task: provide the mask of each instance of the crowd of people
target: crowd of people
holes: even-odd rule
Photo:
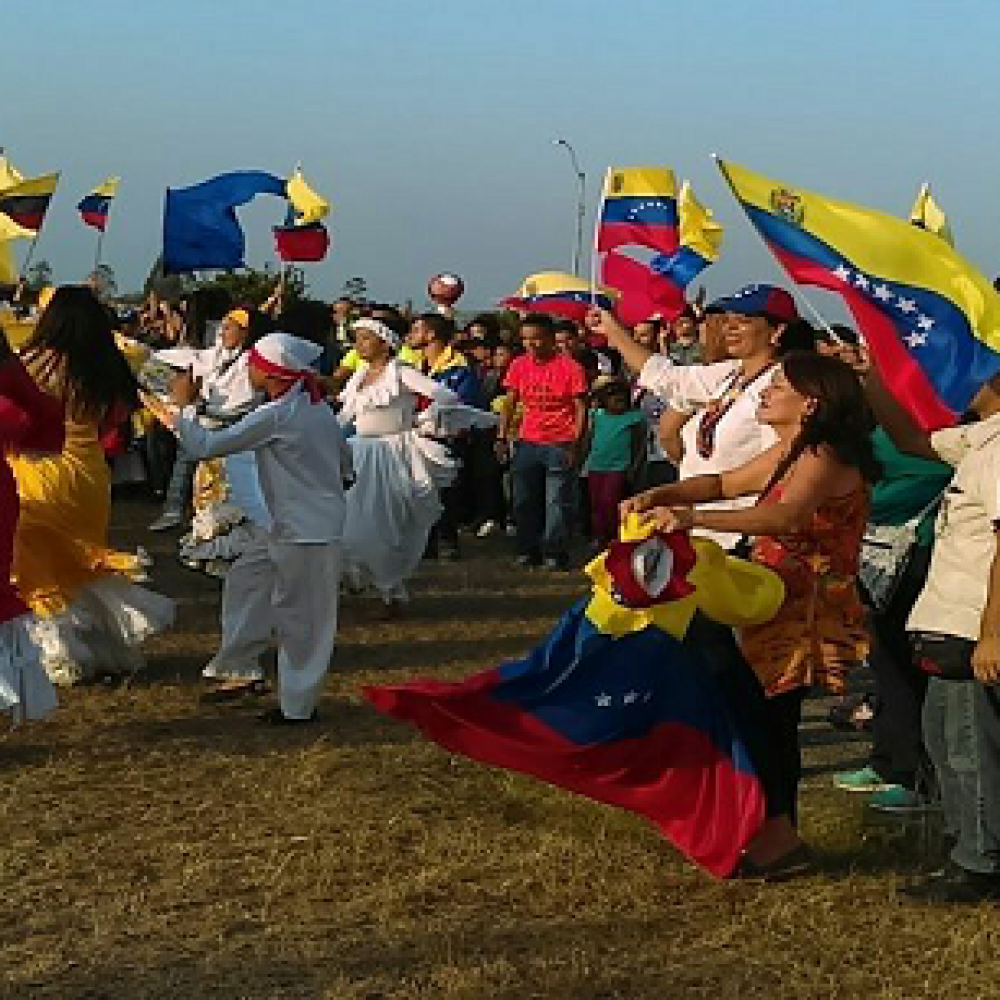
[[[298,316],[275,295],[260,307],[195,296],[181,308],[150,307],[117,321],[87,288],[60,288],[46,305],[22,354],[0,358],[0,428],[7,452],[0,524],[10,567],[0,673],[0,704],[30,717],[44,715],[54,704],[49,685],[137,669],[140,639],[171,622],[172,602],[141,587],[145,558],[108,550],[109,470],[125,451],[137,453],[163,509],[150,530],[180,529],[179,557],[223,579],[221,648],[205,669],[211,700],[225,701],[265,687],[261,656],[277,644],[280,703],[265,718],[288,725],[311,721],[335,641],[340,588],[374,593],[380,617],[405,614],[409,582],[423,559],[459,559],[463,534],[509,536],[510,558],[521,569],[561,573],[615,541],[623,515],[637,515],[664,535],[687,531],[774,572],[784,584],[784,602],[772,621],[735,630],[698,615],[688,633],[747,747],[766,794],[767,817],[745,849],[741,875],[776,880],[811,871],[815,859],[798,831],[802,701],[813,688],[843,695],[849,675],[869,668],[874,707],[872,755],[866,767],[836,776],[837,788],[871,795],[871,807],[900,814],[940,808],[952,846],[948,866],[904,890],[917,899],[961,902],[1000,899],[1000,603],[1000,380],[985,383],[962,426],[925,435],[884,388],[855,330],[805,323],[786,290],[753,284],[729,296],[625,329],[612,314],[594,307],[582,321],[542,314],[482,314],[460,327],[448,308],[412,315],[393,306],[339,300],[323,315]]]

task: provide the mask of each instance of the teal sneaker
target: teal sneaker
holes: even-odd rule
[[[866,766],[858,770],[849,772],[842,772],[833,776],[833,786],[843,791],[865,793],[880,792],[891,787],[898,787],[884,781],[876,771],[870,766]]]
[[[895,813],[922,813],[935,809],[935,804],[917,793],[897,784],[892,784],[875,793],[867,803],[868,807],[877,811]]]

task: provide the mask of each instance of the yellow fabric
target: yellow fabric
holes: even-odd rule
[[[137,578],[143,573],[137,557],[107,548],[107,534],[110,505],[109,473],[95,423],[67,413],[65,445],[60,456],[11,456],[10,463],[16,478],[21,505],[14,547],[13,576],[22,595],[35,614],[48,618],[63,612],[82,587],[112,572]],[[57,381],[42,387],[55,395],[61,395]]]
[[[350,371],[355,372],[362,366],[363,362],[356,348],[351,348],[343,357],[339,363],[339,367]]]
[[[593,595],[585,615],[601,632],[619,637],[654,625],[677,639],[682,638],[699,608],[711,620],[734,627],[757,625],[769,621],[779,612],[785,597],[784,583],[777,574],[759,565],[728,556],[717,543],[701,538],[691,538],[698,558],[687,579],[695,588],[693,593],[681,599],[641,609],[625,607],[611,597],[611,579],[604,566],[605,552],[594,559],[584,570],[594,583]],[[653,532],[653,525],[633,513],[621,525],[620,536],[622,541],[639,541]]]
[[[420,367],[422,360],[422,354],[420,350],[411,347],[404,343],[401,347],[397,355],[398,360],[414,367]]]
[[[286,185],[286,193],[296,213],[295,225],[308,225],[319,221],[329,213],[330,205],[328,201],[312,189],[306,182],[300,170],[296,170],[295,174],[288,181]]]
[[[662,197],[671,198],[675,197],[676,189],[674,174],[669,168],[653,166],[635,166],[637,167],[610,168],[606,174],[602,196],[607,200],[617,197]]]
[[[5,155],[0,154],[0,191],[18,184],[25,179],[22,174],[13,166]]]
[[[59,179],[59,172],[21,180],[15,184],[0,189],[5,197],[12,196],[52,195],[56,187]],[[6,240],[16,238],[35,238],[36,232],[19,225],[7,216],[0,212],[0,240]]]
[[[621,295],[617,290],[604,286],[598,286],[593,290],[589,282],[577,276],[561,272],[548,271],[535,273],[526,277],[512,297],[522,299],[527,299],[539,296],[563,294],[584,293],[589,296],[593,291],[617,300]]]
[[[910,214],[910,221],[915,224],[937,235],[946,241],[950,246],[954,246],[954,240],[947,217],[930,193],[929,185],[924,183],[918,193]]]
[[[116,197],[120,181],[120,177],[109,177],[90,192],[91,195],[110,198]]]
[[[16,261],[13,254],[12,241],[7,239],[0,239],[0,284],[12,285],[17,282],[18,272]]]
[[[444,350],[440,353],[434,362],[429,365],[426,374],[433,376],[442,372],[451,367],[468,367],[468,362],[466,358],[462,353],[455,350],[451,345],[447,345]]]
[[[681,245],[694,251],[701,257],[710,262],[718,260],[724,228],[715,220],[711,211],[700,204],[695,197],[689,182],[685,181],[682,186],[678,201],[679,227],[679,241]]]
[[[27,341],[33,332],[35,323],[31,320],[20,320],[13,313],[5,310],[0,310],[0,325],[11,347],[16,350],[20,349]]]
[[[117,346],[125,357],[134,374],[138,374],[149,359],[152,353],[149,347],[133,339],[116,332],[114,335]],[[137,436],[142,436],[149,432],[156,423],[156,420],[149,411],[143,408],[132,415],[132,425],[134,432]]]

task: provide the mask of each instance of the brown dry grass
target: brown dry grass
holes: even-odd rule
[[[159,544],[158,587],[183,597],[179,630],[151,645],[150,670],[129,689],[88,688],[67,692],[55,718],[0,741],[0,981],[3,997],[231,998],[655,998],[991,997],[1000,995],[1000,923],[992,909],[923,909],[897,899],[894,887],[931,857],[913,831],[866,824],[856,803],[829,789],[829,771],[862,757],[863,746],[835,739],[822,722],[823,704],[809,703],[810,774],[804,797],[804,830],[822,854],[822,873],[779,887],[714,882],[688,867],[645,823],[518,776],[456,760],[360,703],[360,684],[421,674],[460,675],[517,654],[541,637],[580,586],[580,579],[511,574],[496,545],[472,544],[467,561],[426,571],[407,620],[394,625],[365,625],[362,607],[348,608],[318,727],[303,731],[266,731],[254,722],[255,705],[220,710],[197,704],[197,672],[216,642],[214,586],[173,566],[167,539]],[[119,509],[126,535],[150,516],[150,508],[128,503]]]

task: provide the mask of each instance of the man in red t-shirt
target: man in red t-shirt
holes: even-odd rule
[[[503,381],[508,393],[498,444],[503,448],[513,447],[511,466],[514,516],[519,564],[526,566],[537,565],[544,560],[547,569],[568,569],[568,523],[572,506],[575,450],[585,427],[586,376],[581,365],[556,349],[553,321],[545,314],[529,314],[521,321],[520,336],[526,353],[513,360]],[[514,414],[520,406],[522,414],[516,442],[513,437]]]

